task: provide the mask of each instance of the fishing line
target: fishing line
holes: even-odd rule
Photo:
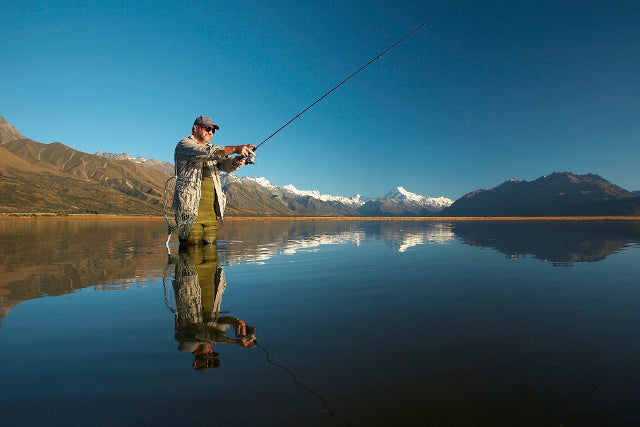
[[[256,347],[263,351],[265,354],[266,359],[268,363],[285,371],[291,376],[295,384],[302,389],[312,394],[318,398],[322,403],[323,407],[323,411],[329,414],[330,416],[344,425],[349,425],[348,423],[337,416],[329,409],[329,405],[322,395],[311,389],[305,386],[299,382],[294,372],[288,368],[272,361],[270,357],[269,353],[266,348],[259,344],[257,340],[255,340]]]
[[[255,339],[254,342],[257,348],[258,348],[265,354],[266,362],[288,373],[296,385],[303,390],[315,396],[321,402],[324,412],[334,419],[344,425],[349,425],[347,422],[336,415],[332,412],[327,401],[322,395],[299,382],[299,381],[295,373],[290,369],[285,366],[272,361],[269,351]],[[170,268],[174,267],[177,260],[169,253],[168,261],[163,270],[163,282],[164,299],[165,305],[173,314],[177,316],[177,307],[173,286],[169,287],[169,291],[167,291],[167,283],[172,276],[170,272]],[[228,312],[222,311],[219,313],[230,313]]]
[[[425,25],[424,23],[423,23],[404,36],[379,54],[339,83],[330,90],[324,94],[279,128],[260,143],[253,149],[254,153],[258,148],[300,116],[338,88],[360,72],[365,68],[378,59],[406,39]],[[249,156],[245,162],[252,165],[255,161],[255,156]]]

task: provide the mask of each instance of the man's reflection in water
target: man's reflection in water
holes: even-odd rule
[[[221,298],[226,286],[223,269],[218,265],[217,244],[203,246],[197,245],[181,247],[175,267],[175,278],[173,283],[176,306],[175,339],[179,342],[178,350],[189,351],[194,354],[193,368],[200,371],[208,370],[218,367],[221,362],[213,348],[214,343],[234,343],[247,348],[255,347],[255,328],[247,326],[244,321],[232,316],[220,316]],[[232,326],[235,332],[235,338],[227,338],[227,331]]]
[[[263,346],[258,346],[255,335],[255,328],[246,325],[244,321],[232,316],[220,316],[221,298],[226,286],[223,268],[218,266],[217,245],[197,245],[181,246],[177,260],[170,255],[170,263],[175,262],[175,276],[173,283],[176,309],[172,311],[176,314],[175,337],[179,343],[178,350],[189,351],[194,355],[193,368],[199,371],[212,370],[220,365],[219,354],[214,351],[213,345],[219,343],[234,343],[246,348],[259,347],[265,354],[268,363],[287,372],[298,387],[316,396],[322,402],[324,409],[329,415],[343,424],[348,425],[345,421],[333,414],[323,396],[299,382],[294,372],[285,366],[272,361],[268,352]],[[235,331],[235,339],[228,338],[226,333],[231,326]]]

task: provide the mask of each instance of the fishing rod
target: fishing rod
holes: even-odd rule
[[[253,149],[253,153],[261,146],[271,138],[319,102],[357,74],[365,68],[385,54],[406,39],[425,25],[424,23],[423,23],[404,36],[399,40],[390,46],[346,78],[308,106],[287,122],[270,135]],[[245,163],[250,164],[255,164],[255,154],[251,154],[246,159]]]
[[[404,36],[343,80],[288,121],[270,135],[253,149],[254,152],[261,146],[283,129],[300,116],[353,77],[365,68],[385,54],[423,27],[425,24],[423,23]],[[169,243],[172,233],[180,227],[185,225],[180,217],[180,221],[176,220],[175,214],[172,207],[173,196],[175,192],[175,185],[178,178],[172,175],[165,184],[163,203],[164,216],[167,224],[168,234],[165,244],[169,255],[171,255]],[[256,158],[254,153],[244,157],[246,164],[254,164]]]

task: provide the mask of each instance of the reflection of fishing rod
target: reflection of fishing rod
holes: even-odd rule
[[[270,135],[253,149],[254,152],[262,145],[296,119],[339,87],[345,83],[369,65],[385,54],[425,25],[424,23],[414,29],[392,45],[382,52],[356,71],[354,72],[315,101],[291,119]],[[255,164],[255,155],[251,155],[246,158],[246,164]]]

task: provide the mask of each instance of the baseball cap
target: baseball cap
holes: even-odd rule
[[[194,125],[205,126],[211,126],[215,128],[217,130],[219,130],[219,126],[213,123],[212,119],[210,117],[204,116],[200,116],[195,119],[194,124]]]

